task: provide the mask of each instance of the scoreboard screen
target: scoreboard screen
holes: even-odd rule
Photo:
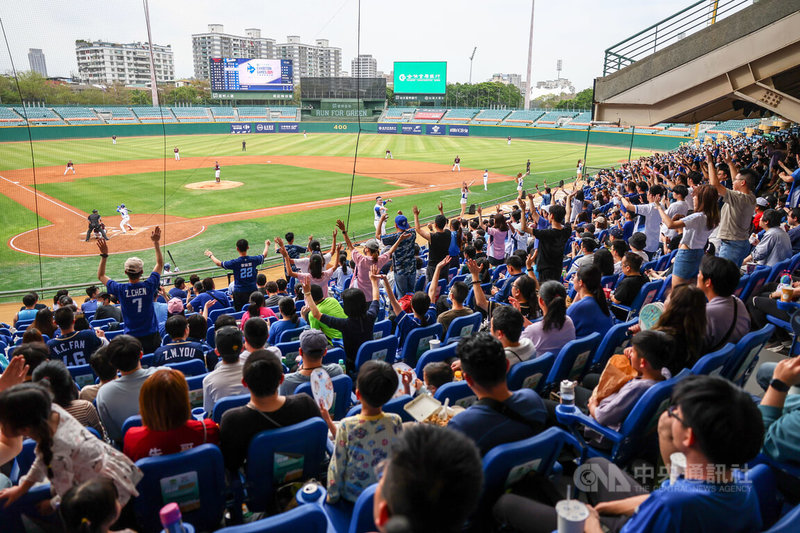
[[[210,82],[212,91],[265,91],[288,92],[293,91],[293,67],[292,60],[282,59],[215,58],[214,58],[210,58]]]

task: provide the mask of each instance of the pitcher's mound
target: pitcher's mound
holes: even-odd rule
[[[188,189],[217,190],[232,189],[243,185],[243,183],[236,181],[222,180],[218,183],[212,180],[210,181],[205,181],[186,184],[184,187]]]

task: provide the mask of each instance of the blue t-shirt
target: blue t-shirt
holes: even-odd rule
[[[168,293],[171,299],[172,298],[178,298],[182,300],[186,300],[187,292],[176,287],[171,288]]]
[[[77,331],[63,337],[53,338],[47,342],[50,352],[50,359],[61,359],[66,366],[72,366],[88,364],[90,356],[102,345],[101,339],[97,337],[92,329]]]
[[[158,291],[160,284],[160,274],[154,270],[146,280],[133,283],[119,283],[113,280],[109,280],[106,285],[108,293],[116,296],[119,300],[124,322],[124,333],[136,337],[144,337],[158,332],[158,325],[154,309],[154,298]]]
[[[521,274],[515,275],[508,275],[504,280],[502,285],[498,286],[499,291],[495,295],[495,299],[500,302],[506,303],[511,293],[511,290],[514,282]]]
[[[166,363],[175,363],[199,359],[205,363],[205,354],[203,345],[201,343],[188,341],[178,341],[161,346],[154,351],[154,366],[160,366]]]
[[[739,483],[716,484],[679,478],[671,487],[668,481],[660,488],[650,494],[649,498],[642,503],[634,514],[625,524],[621,531],[625,533],[641,532],[656,533],[670,533],[680,531],[707,532],[714,533],[723,531],[733,533],[762,531],[762,521],[758,500],[752,484]]]
[[[228,296],[223,292],[216,290],[211,290],[197,295],[196,297],[189,302],[193,310],[201,313],[205,305],[209,300],[213,299],[217,300],[217,304],[210,309],[218,308],[219,309],[223,307],[230,307],[230,302]],[[220,306],[222,307],[215,307]]]
[[[627,220],[623,225],[622,232],[623,230],[623,240],[627,242],[629,238],[633,235],[635,227],[635,220]]]
[[[581,338],[596,332],[600,333],[601,337],[612,327],[614,320],[612,314],[604,315],[596,300],[590,296],[582,297],[578,302],[572,304],[567,310],[567,314],[574,322],[576,338]]]
[[[515,421],[500,413],[491,407],[483,405],[473,405],[450,420],[448,427],[464,434],[472,439],[478,447],[482,457],[495,446],[511,442],[515,442],[533,436],[537,433],[536,426],[543,430],[546,420],[547,412],[543,402],[537,393],[529,388],[513,392],[511,397],[503,403],[524,419],[531,422],[531,425]]]
[[[257,266],[263,263],[264,259],[263,255],[255,256],[241,256],[234,259],[222,262],[222,267],[233,271],[234,281],[233,292],[245,292],[249,294],[257,290]]]
[[[280,334],[284,331],[307,326],[307,322],[301,317],[298,316],[298,321],[296,324],[286,320],[279,320],[274,322],[270,325],[268,338],[269,344],[274,346],[279,343]]]
[[[85,314],[93,313],[96,311],[98,304],[98,300],[89,300],[81,305],[81,311]]]
[[[416,273],[415,244],[415,238],[409,238],[407,238],[399,244],[392,256],[393,266],[395,273],[401,275],[411,275]],[[409,233],[414,237],[416,237],[415,229],[409,229],[404,232],[395,233],[383,236],[381,240],[384,245],[392,246],[399,238],[404,233]]]
[[[415,317],[414,314],[408,314],[404,311],[401,311],[396,318],[397,328],[399,335],[399,346],[402,346],[408,334],[413,330],[422,326],[420,320]],[[426,325],[431,325],[436,323],[437,314],[435,304],[432,303],[429,307],[425,314],[426,320]]]
[[[307,248],[302,246],[291,244],[285,244],[285,248],[289,257],[292,259],[299,259],[301,253],[307,252]]]

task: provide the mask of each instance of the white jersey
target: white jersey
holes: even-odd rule
[[[377,223],[381,220],[382,216],[387,212],[385,205],[382,203],[376,203],[374,207],[374,222]]]
[[[129,218],[129,213],[127,208],[125,207],[118,207],[117,210],[123,218]]]

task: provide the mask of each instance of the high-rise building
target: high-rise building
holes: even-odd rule
[[[47,71],[45,57],[44,52],[40,49],[30,48],[28,54],[28,58],[30,66],[30,70],[38,73],[44,77],[47,77]]]
[[[523,82],[522,78],[520,74],[507,73],[497,73],[492,75],[492,82],[499,82],[508,85],[513,85],[520,89],[523,87]]]
[[[137,42],[124,44],[99,41],[92,41],[76,40],[76,53],[78,66],[79,78],[85,82],[105,84],[120,83],[128,85],[146,85],[151,82],[150,69],[150,51],[148,43]],[[156,79],[157,83],[172,83],[174,79],[174,68],[173,53],[170,45],[163,46],[154,44],[153,51]]]
[[[369,78],[373,78],[377,77],[377,60],[370,55],[372,54],[361,54],[351,60],[351,77]]]
[[[275,59],[275,40],[261,36],[261,30],[257,28],[245,29],[245,36],[240,36],[224,33],[224,26],[220,24],[209,24],[207,33],[192,34],[194,76],[198,79],[209,79],[210,58],[242,58]]]
[[[286,43],[276,44],[277,59],[293,59],[293,80],[295,84],[299,83],[301,77],[339,77],[341,72],[341,49],[337,47],[330,47],[328,39],[317,39],[314,45],[301,43],[299,36],[289,35]]]

